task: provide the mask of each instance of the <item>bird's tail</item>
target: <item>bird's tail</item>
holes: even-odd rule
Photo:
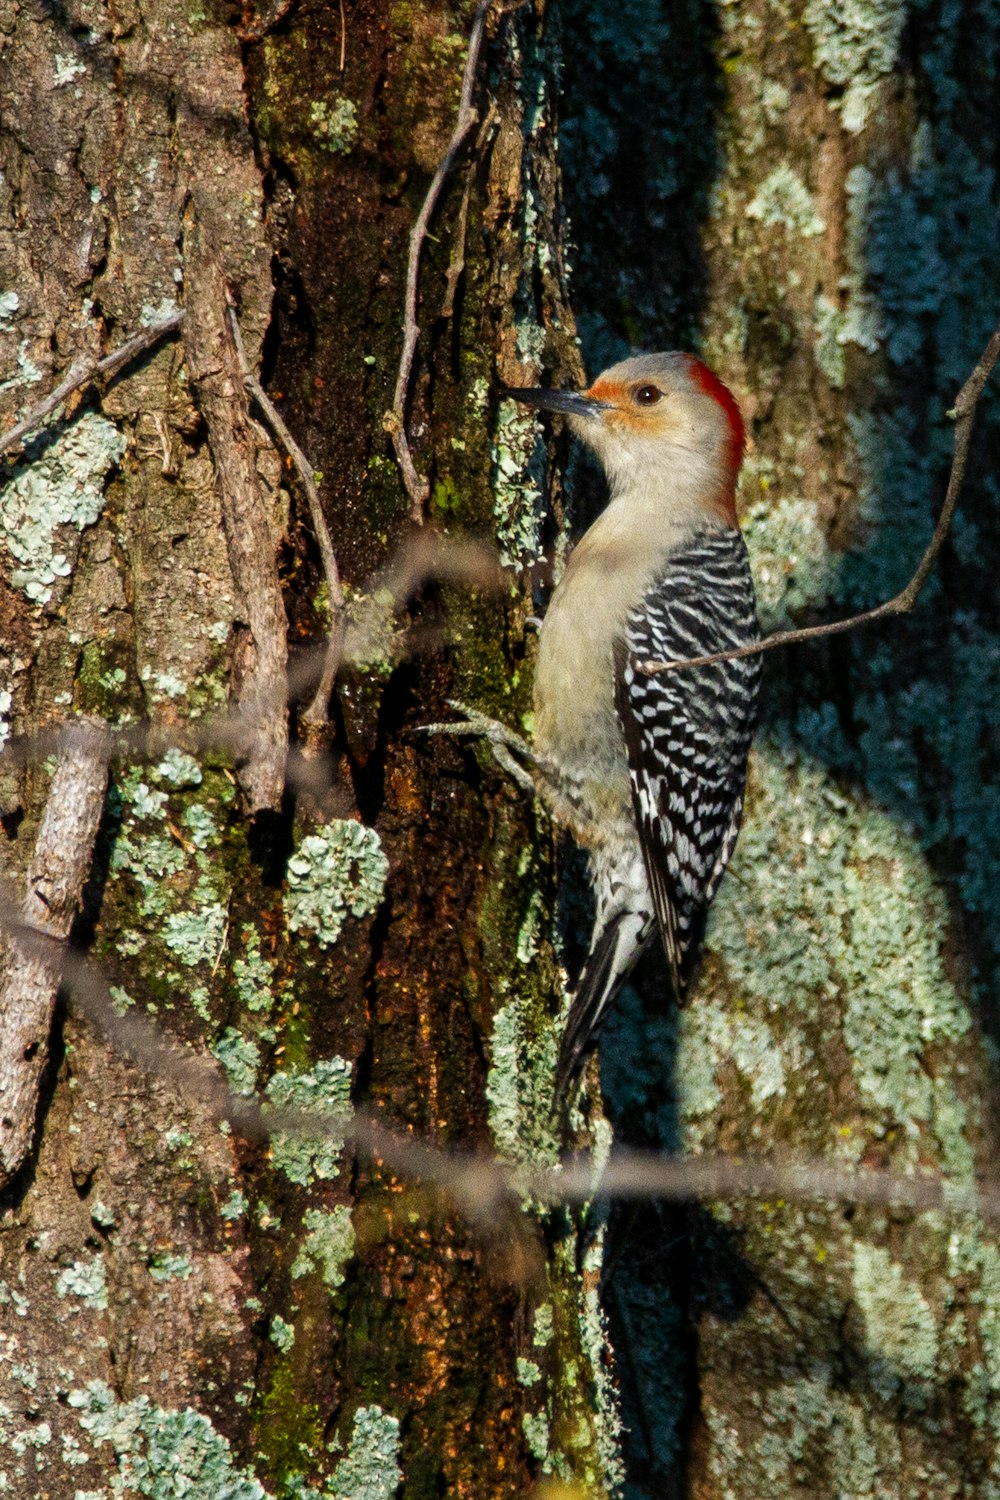
[[[598,922],[595,940],[586,960],[573,997],[561,1043],[555,1078],[555,1100],[566,1102],[568,1091],[578,1076],[599,1035],[609,1009],[620,987],[634,966],[651,933],[652,912],[621,905],[617,911]]]

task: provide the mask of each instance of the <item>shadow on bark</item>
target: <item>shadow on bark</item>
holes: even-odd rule
[[[824,543],[824,581],[798,607],[795,625],[849,614],[888,598],[912,573],[943,497],[952,440],[946,413],[995,320],[996,191],[988,151],[996,131],[992,82],[959,63],[947,90],[934,18],[920,10],[908,17],[898,60],[897,127],[845,181],[846,262],[871,320],[873,362],[844,336],[829,378],[852,449],[853,485],[837,487],[836,551]],[[765,732],[790,754],[818,766],[866,805],[872,800],[918,840],[950,903],[942,970],[987,1031],[997,1035],[1000,893],[989,873],[1000,864],[994,567],[1000,544],[993,481],[1000,439],[996,393],[985,400],[960,515],[933,586],[912,617],[817,647],[793,649],[766,663]],[[751,67],[732,35],[722,44],[708,9],[695,3],[672,9],[636,0],[611,14],[585,0],[561,0],[565,69],[561,152],[576,255],[574,294],[588,371],[635,350],[701,344],[711,283],[734,296],[743,270],[739,230],[723,242],[728,268],[705,249],[705,222],[728,211],[711,203],[721,164],[719,137],[726,59]],[[766,1287],[741,1250],[741,1236],[701,1211],[652,1206],[613,1212],[605,1293],[623,1396],[629,1496],[685,1496],[700,1459],[698,1329],[704,1314],[736,1322],[763,1295],[787,1333],[780,1349],[759,1349],[761,1368],[828,1364],[832,1380],[853,1387],[867,1410],[895,1390],[894,1415],[900,1427],[918,1425],[932,1453],[974,1437],[958,1388],[913,1391],[890,1358],[846,1336],[834,1348],[812,1347],[781,1312],[780,1288]],[[602,1048],[602,1078],[617,1140],[677,1150],[682,1138],[677,1098],[675,1019],[663,1013],[662,978],[647,960],[608,1025]],[[747,350],[749,386],[756,373],[771,392],[791,373],[798,349],[790,338],[755,371],[753,343]],[[575,460],[585,513],[595,508],[588,471]],[[775,499],[797,485],[776,468]],[[982,1156],[991,1108],[986,1100],[987,1127],[968,1136]],[[967,7],[958,31],[975,24]]]

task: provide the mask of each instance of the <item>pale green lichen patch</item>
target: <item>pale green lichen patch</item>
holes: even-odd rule
[[[324,825],[317,833],[304,837],[288,861],[286,893],[284,903],[289,929],[295,933],[310,933],[323,946],[336,944],[347,913],[359,918],[373,914],[381,902],[388,873],[388,863],[376,831],[352,820],[338,819]]]
[[[910,1403],[923,1405],[925,1394],[919,1387],[935,1378],[939,1354],[935,1315],[920,1289],[883,1247],[859,1241],[853,1247],[853,1280],[854,1294],[863,1319],[870,1376],[874,1389],[888,1399],[905,1385]]]
[[[316,140],[323,149],[335,154],[348,155],[357,143],[359,132],[356,107],[354,102],[341,95],[335,95],[329,100],[316,100],[311,103],[309,111],[309,125]]]
[[[706,1002],[693,1009],[684,1036],[684,1047],[689,1050],[689,1065],[684,1074],[683,1105],[685,1114],[692,1118],[714,1112],[720,1101],[718,1074],[720,1064],[731,1062],[747,1084],[752,1108],[755,1112],[770,1098],[783,1093],[785,1085],[785,1064],[775,1034],[761,1019],[748,1015],[735,1015],[715,1002]]]
[[[231,783],[217,773],[205,773],[192,756],[169,751],[156,766],[128,768],[108,793],[114,834],[109,868],[118,879],[114,895],[122,924],[109,940],[119,956],[141,955],[135,982],[146,990],[149,1007],[188,1008],[206,1021],[211,1018],[211,998],[206,981],[217,972],[229,943],[230,874],[226,863],[217,857],[224,837],[219,813],[233,798]]]
[[[294,1344],[295,1338],[295,1332],[294,1327],[279,1315],[275,1314],[270,1320],[269,1337],[282,1354],[288,1353]]]
[[[273,966],[262,952],[260,934],[253,924],[244,924],[241,933],[242,945],[239,954],[233,958],[231,966],[232,973],[241,1006],[252,1012],[267,1013],[273,1008],[275,999]]]
[[[95,1310],[106,1310],[108,1306],[105,1259],[103,1255],[97,1255],[89,1260],[79,1260],[62,1270],[56,1277],[55,1288],[58,1297],[68,1299],[77,1299],[83,1305]]]
[[[794,171],[786,164],[780,164],[760,184],[746,209],[746,217],[759,221],[764,227],[779,226],[805,237],[812,237],[823,232],[826,224],[817,212],[812,194]]]
[[[490,1126],[497,1152],[508,1160],[553,1164],[558,1155],[558,1142],[551,1108],[551,1090],[556,1058],[554,1033],[550,1030],[539,1039],[521,1002],[516,1000],[498,1008],[494,1014],[490,1048],[491,1063],[486,1089]]]
[[[824,294],[818,294],[814,303],[814,341],[813,350],[816,363],[833,389],[843,389],[846,377],[846,362],[843,345],[847,342],[844,316],[839,306]]]
[[[356,1239],[350,1211],[345,1205],[337,1205],[332,1210],[320,1209],[308,1209],[303,1217],[304,1237],[292,1266],[291,1276],[295,1279],[319,1271],[327,1288],[333,1292],[344,1283],[346,1266],[354,1255]]]
[[[530,1452],[536,1459],[545,1460],[549,1453],[550,1431],[549,1421],[545,1413],[531,1413],[525,1412],[522,1417],[522,1429]]]
[[[319,1061],[311,1069],[299,1072],[278,1072],[269,1081],[266,1092],[273,1110],[269,1111],[276,1124],[271,1137],[271,1153],[274,1166],[294,1182],[306,1186],[316,1178],[331,1178],[337,1174],[344,1138],[341,1128],[351,1114],[351,1066],[344,1058],[335,1057]],[[318,1116],[315,1136],[308,1132],[308,1117],[312,1114]],[[294,1117],[287,1128],[281,1128],[282,1112]]]
[[[502,400],[499,405],[492,447],[494,511],[500,560],[503,565],[518,568],[530,566],[539,560],[541,555],[541,528],[544,511],[543,493],[545,450],[538,418],[534,413],[511,400]]]
[[[126,439],[112,423],[91,412],[86,412],[52,439],[46,434],[27,445],[24,465],[0,495],[0,539],[15,563],[10,580],[32,603],[43,607],[54,599],[59,581],[70,576],[79,547],[79,534],[98,520],[104,505],[104,481],[126,452]]]
[[[590,1238],[583,1261],[584,1288],[580,1306],[579,1322],[582,1351],[587,1360],[596,1398],[592,1420],[586,1426],[586,1448],[593,1441],[596,1451],[596,1479],[613,1494],[618,1492],[625,1479],[621,1450],[622,1422],[619,1397],[614,1373],[605,1354],[611,1346],[608,1326],[600,1292],[605,1253],[605,1229],[602,1225]],[[610,1149],[610,1128],[607,1145]]]
[[[176,747],[170,747],[156,766],[153,774],[163,783],[176,788],[193,788],[201,785],[203,781],[203,774],[200,766],[194,757]]]
[[[359,1408],[354,1416],[348,1450],[336,1466],[323,1490],[323,1500],[377,1500],[393,1500],[403,1476],[399,1463],[400,1443],[399,1420],[375,1405]]]
[[[215,964],[221,952],[228,920],[226,907],[216,902],[208,901],[195,911],[173,912],[167,914],[164,919],[162,934],[164,944],[183,964],[192,967],[202,964]]]
[[[803,21],[812,41],[814,62],[825,80],[845,92],[836,101],[845,129],[853,133],[860,131],[867,121],[878,85],[894,68],[907,12],[904,0],[808,0],[803,15]]]
[[[149,1274],[154,1281],[167,1282],[175,1279],[188,1280],[192,1274],[194,1269],[189,1255],[183,1252],[179,1253],[160,1251],[153,1256],[148,1267]]]
[[[388,588],[378,588],[369,593],[346,590],[344,658],[360,670],[384,676],[389,674],[406,650],[406,635],[396,624],[400,603],[395,591]]]
[[[248,1205],[246,1197],[239,1189],[235,1189],[226,1201],[220,1208],[220,1217],[228,1221],[235,1221],[242,1217],[247,1211]]]
[[[230,1027],[225,1030],[212,1047],[212,1052],[224,1067],[230,1089],[239,1096],[249,1096],[255,1092],[258,1069],[260,1065],[260,1049],[253,1041],[245,1037],[235,1028]]]
[[[103,1381],[96,1380],[69,1392],[68,1405],[79,1413],[79,1423],[96,1450],[110,1443],[118,1473],[112,1481],[113,1494],[143,1497],[147,1500],[166,1500],[183,1495],[188,1500],[271,1500],[261,1484],[247,1471],[236,1466],[228,1441],[215,1431],[209,1419],[191,1409],[171,1410],[155,1406],[146,1395],[121,1403]]]
[[[814,505],[799,497],[788,496],[752,502],[743,519],[743,530],[750,557],[761,625],[765,633],[788,628],[801,611],[815,607],[829,597],[835,587],[837,562],[831,551]]]
[[[710,996],[683,1015],[678,1076],[691,1118],[707,1118],[717,1106],[718,1066],[727,1057],[747,1076],[763,1129],[767,1102],[783,1093],[781,1076],[806,1089],[811,1072],[804,1037],[821,1049],[824,1039],[811,1028],[825,1014],[824,1026],[838,1025],[860,1097],[870,1118],[904,1130],[915,1154],[922,1131],[930,1134],[948,1165],[964,1162],[958,1080],[934,1076],[925,1063],[931,1049],[948,1048],[967,1035],[971,1020],[944,969],[948,907],[914,841],[889,816],[833,790],[821,771],[794,753],[766,741],[758,746],[751,769],[751,806],[733,867],[736,878],[723,881],[708,932],[708,947],[724,959],[730,982],[758,1006],[752,1033],[738,1015],[711,1025],[700,1018],[713,1015]],[[772,1031],[773,1046],[763,1045],[761,1026]],[[822,1012],[824,995],[832,1002],[829,1014]],[[877,888],[878,902],[867,898]]]

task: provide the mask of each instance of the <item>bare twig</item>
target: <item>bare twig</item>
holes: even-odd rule
[[[415,524],[422,525],[429,488],[427,481],[415,468],[406,431],[406,409],[419,330],[417,318],[420,258],[427,231],[442,188],[466,139],[479,118],[472,99],[484,32],[485,18],[493,0],[479,0],[473,20],[463,78],[457,121],[447,148],[438,165],[411,233],[404,300],[403,344],[392,409],[385,414],[383,425],[390,435],[410,501],[410,515]]]
[[[382,637],[384,620],[394,614],[420,586],[433,579],[462,583],[484,590],[503,588],[508,580],[493,549],[471,539],[444,537],[429,529],[410,537],[373,581],[370,596],[378,602],[370,624],[362,612],[345,636],[345,659],[363,661],[369,658],[374,642]],[[180,749],[192,754],[219,749],[238,759],[251,755],[255,728],[247,712],[236,705],[220,713],[168,721],[142,719],[117,728],[105,727],[110,754],[131,762],[157,763],[169,749]],[[66,725],[53,723],[30,734],[13,735],[0,746],[0,766],[6,769],[20,768],[59,754]],[[285,767],[288,782],[300,792],[318,797],[328,788],[333,775],[332,766],[319,755],[307,757],[291,752]],[[326,641],[300,653],[285,679],[288,699],[296,699],[310,687],[329,650]]]
[[[50,394],[28,411],[22,419],[0,436],[0,455],[19,444],[24,437],[38,427],[53,410],[74,392],[94,380],[112,374],[179,327],[186,315],[186,309],[176,310],[139,331],[110,353],[100,358],[84,355],[75,359],[61,382]]]
[[[711,1155],[685,1156],[617,1148],[601,1166],[588,1153],[569,1156],[552,1166],[513,1163],[469,1150],[444,1148],[408,1134],[396,1133],[366,1112],[279,1108],[259,1098],[236,1096],[226,1086],[218,1063],[167,1038],[157,1025],[135,1007],[119,1015],[101,974],[84,957],[66,953],[62,981],[78,1007],[122,1054],[175,1085],[252,1140],[262,1141],[278,1130],[307,1139],[341,1138],[399,1175],[425,1182],[447,1193],[472,1220],[489,1223],[513,1197],[527,1197],[541,1203],[583,1204],[598,1197],[622,1200],[785,1200],[789,1202],[842,1202],[876,1207],[965,1214],[1000,1224],[1000,1187],[993,1181],[952,1182],[937,1173],[915,1175],[843,1165],[823,1158]],[[55,946],[50,937],[5,918],[2,924],[18,938]]]
[[[6,1186],[21,1167],[31,1147],[34,1136],[40,1079],[46,1063],[53,1011],[61,977],[65,941],[71,928],[90,867],[106,789],[110,741],[102,725],[89,720],[64,726],[59,738],[59,753],[33,855],[18,927],[44,936],[44,945],[13,938],[7,957],[0,999],[0,1187]]]
[[[748,646],[685,660],[642,662],[639,669],[649,675],[711,665],[718,662],[752,656],[782,646],[849,632],[880,620],[910,612],[930,575],[950,527],[963,484],[976,408],[984,387],[1000,357],[1000,328],[998,324],[972,372],[960,390],[954,406],[948,414],[956,421],[953,456],[944,503],[933,534],[914,574],[902,591],[892,598],[873,608],[846,619],[812,627],[776,633]]]
[[[252,1140],[263,1141],[277,1130],[306,1139],[340,1138],[397,1174],[444,1190],[472,1221],[491,1224],[513,1198],[529,1198],[541,1203],[583,1204],[600,1197],[634,1201],[783,1199],[789,1202],[843,1202],[870,1206],[969,1215],[1000,1225],[1000,1187],[993,1181],[952,1182],[937,1173],[916,1175],[854,1167],[821,1158],[714,1155],[685,1156],[617,1148],[601,1165],[587,1153],[568,1156],[554,1165],[515,1163],[467,1150],[448,1148],[387,1129],[383,1122],[363,1112],[279,1108],[260,1098],[233,1095],[216,1061],[169,1038],[136,1007],[120,1014],[98,969],[87,958],[66,950],[60,935],[66,933],[90,859],[91,837],[71,839],[66,869],[72,864],[72,880],[47,887],[46,894],[61,914],[59,921],[18,910],[17,900],[0,889],[0,925],[17,953],[59,978],[79,1010],[103,1032],[110,1044],[134,1063],[155,1073]],[[100,738],[85,747],[84,759],[96,753],[84,775],[89,816],[95,827],[104,783],[104,768],[95,780],[92,767],[107,767],[99,731],[89,730]],[[43,830],[66,801],[67,785],[53,782]],[[46,860],[60,857],[48,837]]]
[[[344,637],[344,600],[337,561],[315,481],[315,471],[293,437],[283,419],[250,367],[231,295],[227,295],[229,323],[244,384],[263,413],[271,429],[293,461],[307,498],[313,530],[316,536],[328,592],[331,617],[331,630],[326,644],[323,670],[313,700],[303,714],[303,722],[318,726],[326,722],[328,706],[336,674],[342,660]]]

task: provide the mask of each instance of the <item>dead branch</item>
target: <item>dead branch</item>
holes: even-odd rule
[[[467,170],[458,217],[452,254],[446,275],[446,290],[439,315],[444,319],[452,318],[458,286],[464,272],[466,263],[466,245],[468,216],[473,180],[473,171]]]
[[[822,1158],[707,1155],[685,1156],[618,1148],[603,1162],[585,1153],[568,1156],[552,1166],[512,1163],[490,1155],[450,1148],[391,1130],[368,1113],[278,1108],[259,1098],[234,1095],[225,1082],[220,1064],[168,1038],[153,1021],[135,1008],[120,1014],[98,969],[82,955],[66,953],[52,935],[18,919],[0,892],[0,920],[13,940],[60,956],[64,985],[76,1007],[123,1056],[178,1088],[252,1141],[264,1141],[276,1130],[306,1139],[341,1139],[396,1174],[429,1185],[447,1194],[470,1220],[488,1225],[514,1200],[529,1198],[547,1204],[586,1204],[599,1197],[633,1201],[702,1199],[724,1201],[784,1199],[789,1202],[839,1202],[875,1207],[973,1216],[985,1222],[1000,1223],[1000,1188],[992,1181],[953,1182],[937,1173],[914,1175],[842,1165]]]
[[[83,354],[75,359],[61,382],[49,395],[29,410],[22,419],[0,436],[0,454],[5,453],[19,444],[24,437],[38,427],[55,408],[77,390],[93,381],[113,374],[181,325],[186,316],[186,309],[177,309],[133,335],[111,353],[99,358]]]
[[[332,626],[325,649],[323,670],[313,700],[303,714],[303,723],[317,727],[326,723],[328,706],[337,672],[342,659],[344,640],[344,600],[337,561],[315,481],[315,472],[249,365],[231,293],[227,297],[229,323],[244,383],[294,464],[307,499],[312,524],[319,548],[328,592]]]
[[[954,407],[946,414],[956,422],[953,455],[944,503],[932,536],[915,572],[903,590],[878,606],[843,620],[801,629],[775,633],[745,647],[684,660],[639,663],[639,669],[649,675],[711,665],[718,662],[756,655],[782,646],[849,632],[880,620],[910,612],[930,575],[950,528],[963,484],[976,409],[983,390],[1000,356],[1000,328],[998,324],[972,372],[960,390]]]
[[[638,1201],[706,1199],[720,1201],[783,1199],[789,1202],[837,1202],[914,1211],[968,1215],[1000,1224],[1000,1188],[992,1181],[953,1182],[937,1173],[915,1175],[846,1166],[821,1158],[710,1155],[688,1156],[616,1148],[603,1163],[588,1154],[569,1155],[553,1166],[516,1163],[394,1132],[369,1114],[279,1108],[260,1098],[233,1095],[217,1062],[166,1037],[157,1024],[134,1007],[120,1015],[99,969],[84,956],[66,951],[64,944],[89,864],[106,778],[108,739],[98,727],[75,725],[51,788],[23,909],[0,888],[0,922],[16,956],[5,990],[0,1022],[5,1064],[0,1164],[7,1182],[30,1145],[39,1074],[44,1061],[52,1001],[60,980],[77,1008],[124,1057],[170,1083],[251,1140],[262,1142],[277,1130],[306,1139],[341,1138],[391,1172],[443,1191],[473,1223],[489,1225],[514,1201],[529,1198],[541,1204],[586,1204],[598,1198]],[[45,1005],[33,1007],[36,1024],[30,1035],[10,1021],[25,1013],[24,988],[13,996],[19,962],[29,963],[46,975]],[[13,1150],[13,1133],[27,1121],[26,1142],[19,1158]],[[15,1087],[16,1077],[34,1070],[34,1090]]]
[[[429,224],[443,186],[466,139],[479,119],[472,102],[487,13],[494,0],[479,0],[472,24],[456,125],[445,152],[438,165],[411,233],[404,300],[403,345],[392,407],[384,416],[383,426],[390,435],[409,498],[411,520],[418,525],[423,525],[425,507],[429,494],[429,483],[415,469],[406,430],[406,409],[416,348],[420,330],[417,317],[420,259]]]
[[[344,661],[367,660],[381,633],[382,620],[391,618],[427,581],[438,580],[468,585],[485,591],[505,588],[510,576],[501,569],[494,549],[472,539],[443,537],[429,528],[416,534],[400,547],[371,583],[370,594],[379,601],[371,620],[359,619],[345,633]],[[245,711],[235,706],[220,713],[167,722],[142,719],[114,729],[104,725],[110,754],[130,763],[156,763],[172,748],[193,754],[220,750],[241,761],[252,756],[255,726]],[[54,723],[28,734],[12,735],[0,748],[0,766],[10,770],[37,763],[59,753],[66,724]],[[293,750],[287,754],[285,777],[294,790],[318,798],[329,788],[334,774],[332,761],[319,754],[304,755]],[[328,643],[320,642],[300,654],[285,678],[287,702],[307,691],[328,656]]]
[[[110,752],[110,739],[100,722],[87,720],[64,725],[58,740],[58,758],[28,874],[17,935],[11,935],[0,999],[0,1189],[14,1177],[30,1151],[34,1136],[40,1079],[47,1060],[50,1029],[65,956],[64,945],[76,915],[89,869],[104,802]]]

